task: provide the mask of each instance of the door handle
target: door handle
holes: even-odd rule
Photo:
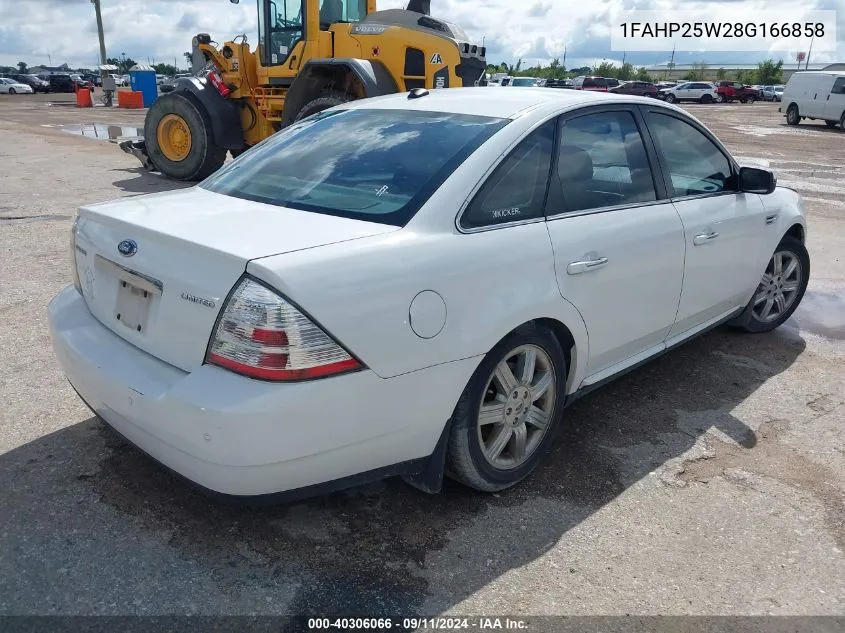
[[[705,244],[715,239],[719,236],[719,232],[709,232],[711,233],[702,234],[695,236],[693,241],[694,245],[700,245]]]
[[[767,215],[765,220],[767,225],[771,224],[775,222],[778,216],[778,214],[769,214],[771,215]]]
[[[579,274],[600,268],[601,267],[608,263],[608,258],[604,257],[585,261],[571,262],[567,267],[567,274],[572,275]]]

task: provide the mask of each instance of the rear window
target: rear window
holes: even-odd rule
[[[607,83],[605,79],[601,78],[585,78],[582,85],[582,88],[593,87],[606,87]]]
[[[272,136],[201,183],[202,188],[225,195],[308,211],[401,226],[407,223],[427,199],[470,154],[508,122],[503,119],[471,115],[403,110],[352,109],[319,113]]]

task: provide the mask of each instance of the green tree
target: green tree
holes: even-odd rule
[[[725,69],[723,68],[719,68],[716,73],[716,76],[718,80],[724,80],[726,77],[727,73]]]
[[[651,78],[646,68],[644,67],[639,67],[636,72],[635,78],[640,81],[649,81]]]
[[[621,80],[628,81],[632,80],[634,78],[635,74],[634,68],[632,64],[625,62],[618,71],[617,78]]]
[[[756,79],[758,84],[767,85],[778,84],[782,83],[782,75],[783,61],[781,60],[775,63],[771,58],[759,63],[756,73]]]
[[[736,80],[741,83],[745,83],[749,78],[749,72],[745,70],[740,69],[736,74]]]
[[[168,76],[173,76],[177,74],[178,70],[175,66],[165,63],[154,64],[153,68],[155,69],[156,73]]]
[[[27,66],[26,62],[21,61],[17,63],[19,73],[22,74],[26,74],[28,66]]]
[[[592,71],[594,75],[601,77],[616,77],[619,72],[614,63],[609,61],[604,61],[594,67]]]

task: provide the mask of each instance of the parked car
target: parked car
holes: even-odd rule
[[[798,125],[802,119],[824,120],[828,127],[834,127],[838,124],[841,130],[845,132],[845,71],[805,71],[792,74],[782,93],[782,105],[777,110],[785,112],[786,120],[789,125]]]
[[[88,80],[84,79],[82,75],[76,74],[71,74],[70,76],[71,80],[76,88],[81,89],[88,89],[92,91],[94,90],[94,85],[90,82]]]
[[[620,81],[614,78],[596,77],[591,76],[587,77],[581,76],[583,77],[578,77],[573,80],[573,87],[578,90],[601,91],[607,91],[612,88],[616,87],[620,85]]]
[[[772,86],[764,86],[761,92],[763,99],[767,101],[779,102],[781,101],[784,88],[784,86],[780,85],[776,85]]]
[[[29,85],[35,93],[40,92],[44,93],[49,92],[49,83],[41,79],[37,75],[31,74],[15,74],[8,77],[19,83]]]
[[[74,82],[68,74],[55,74],[47,76],[47,80],[50,86],[50,91],[53,92],[60,93],[75,92]]]
[[[29,85],[21,83],[13,79],[6,77],[2,77],[0,80],[0,93],[7,94],[33,94],[33,89]]]
[[[551,79],[547,81],[545,87],[549,88],[572,89],[574,88],[571,80],[557,79]]]
[[[724,81],[719,81],[716,86],[717,96],[717,100],[721,103],[736,101],[752,103],[757,100],[762,100],[762,94],[752,86],[746,85],[740,82]]]
[[[505,87],[509,85],[512,80],[515,78],[509,76],[501,79],[500,85],[501,87]]]
[[[448,458],[448,475],[479,491],[501,491],[528,476],[550,449],[568,404],[598,385],[725,321],[751,332],[769,332],[784,323],[797,308],[808,283],[810,260],[804,242],[806,226],[800,194],[777,186],[772,171],[740,166],[713,133],[680,108],[640,97],[514,89],[506,100],[491,99],[486,91],[429,91],[410,101],[403,93],[337,106],[286,128],[192,188],[83,206],[71,225],[72,283],[49,304],[50,339],[69,382],[95,413],[143,451],[200,485],[225,494],[252,496],[313,486],[336,487],[401,473],[429,491],[437,490]]]
[[[677,86],[679,82],[668,81],[666,82],[660,82],[656,84],[659,93],[664,90],[675,87]],[[657,96],[660,97],[660,94]]]
[[[658,89],[656,85],[650,82],[638,81],[628,81],[610,89],[609,92],[620,94],[652,97],[656,98],[658,95]]]
[[[686,82],[673,87],[664,89],[659,91],[660,98],[670,103],[686,101],[694,101],[702,103],[711,103],[717,101],[717,93],[715,88],[712,84],[705,82]]]

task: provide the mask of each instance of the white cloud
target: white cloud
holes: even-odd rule
[[[592,63],[601,58],[621,59],[621,53],[610,51],[609,26],[611,12],[622,8],[631,9],[691,8],[697,5],[673,0],[603,0],[599,2],[572,2],[561,0],[432,0],[432,14],[460,25],[479,43],[484,37],[490,62],[514,62],[521,57],[529,66],[539,61],[547,63],[567,51],[566,66],[573,67]],[[182,53],[189,50],[192,36],[198,32],[207,32],[220,42],[245,32],[254,46],[256,39],[256,8],[254,0],[244,0],[237,6],[223,0],[102,0],[107,50],[111,58],[124,53],[136,60],[184,64]],[[72,66],[92,66],[97,63],[98,47],[94,9],[89,0],[0,0],[0,65],[13,65],[22,60],[30,65],[67,62]],[[845,61],[845,0],[809,0],[800,6],[838,10],[838,51],[834,53],[813,53],[812,61]],[[767,54],[711,52],[676,54],[676,63],[690,62],[703,59],[712,63],[746,62],[764,58]],[[739,13],[762,16],[773,3],[760,0],[718,0],[737,7]],[[669,58],[668,52],[627,54],[627,59],[637,64],[655,64]],[[408,0],[380,0],[379,9],[404,8]],[[783,53],[788,63],[792,53]]]

